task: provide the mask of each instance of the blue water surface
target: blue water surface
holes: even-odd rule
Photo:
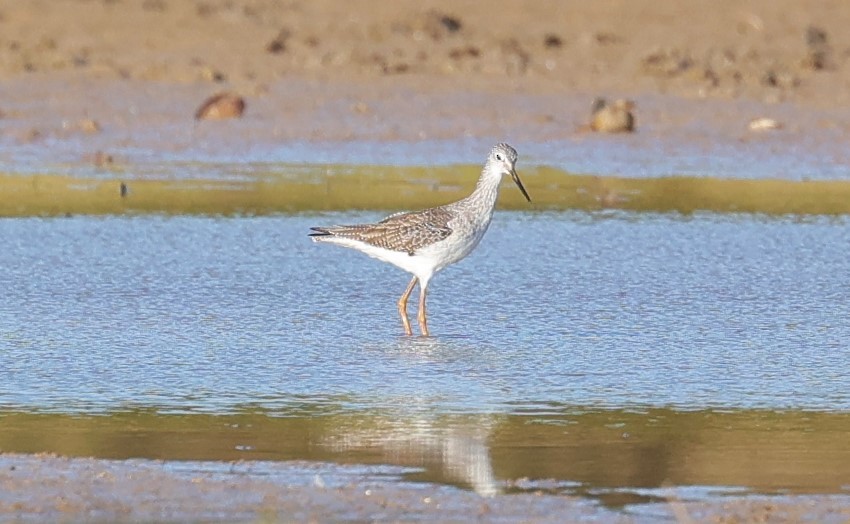
[[[395,305],[409,278],[404,272],[348,249],[311,243],[306,235],[311,225],[372,221],[381,215],[369,213],[252,217],[93,217],[4,219],[0,224],[0,408],[87,413],[149,406],[163,411],[228,413],[248,406],[284,416],[307,407],[331,412],[398,407],[440,413],[543,413],[568,409],[672,407],[678,409],[802,409],[841,411],[850,410],[850,376],[844,366],[850,356],[850,286],[847,263],[850,233],[845,219],[724,215],[677,215],[498,212],[487,236],[471,257],[435,276],[429,291],[430,338],[403,336]]]

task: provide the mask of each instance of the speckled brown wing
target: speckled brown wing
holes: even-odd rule
[[[352,225],[310,228],[317,233],[312,233],[311,236],[331,236],[354,239],[378,247],[395,251],[406,252],[413,256],[417,250],[446,238],[452,233],[452,229],[447,225],[454,215],[446,209],[438,207],[415,212],[402,213],[394,214],[375,224]]]

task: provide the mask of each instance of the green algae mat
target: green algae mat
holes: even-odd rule
[[[316,211],[353,210],[395,210],[423,208],[453,201],[470,193],[479,174],[480,166],[412,167],[324,165],[308,166],[283,166],[258,170],[231,178],[150,178],[135,176],[123,179],[113,174],[107,178],[44,174],[30,175],[0,174],[0,217],[139,214],[150,213],[174,214],[251,215]],[[530,206],[512,184],[506,183],[498,205],[503,209],[528,210],[580,210],[619,209],[631,211],[692,213],[697,211],[758,213],[772,215],[796,214],[837,215],[850,213],[850,180],[804,181],[769,179],[728,179],[675,176],[656,178],[633,178],[576,174],[546,167],[523,169],[520,174],[533,200]]]

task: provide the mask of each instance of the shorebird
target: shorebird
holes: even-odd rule
[[[311,228],[310,236],[314,242],[325,242],[355,249],[369,256],[394,265],[414,275],[397,304],[405,332],[412,336],[412,331],[407,314],[407,302],[415,286],[419,283],[420,293],[417,319],[422,336],[429,336],[425,303],[428,284],[435,273],[469,255],[479,243],[489,227],[498,195],[502,175],[509,175],[529,202],[530,198],[515,169],[518,154],[509,144],[499,143],[490,151],[474,190],[469,196],[453,203],[418,211],[393,214],[378,223]]]

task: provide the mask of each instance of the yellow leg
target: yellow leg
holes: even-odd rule
[[[406,335],[412,335],[412,331],[407,314],[407,303],[410,295],[415,286],[418,281],[418,277],[413,277],[405,291],[398,301],[398,310],[402,320]]]
[[[417,316],[421,333],[424,336],[429,336],[429,332],[427,326],[426,303],[426,290],[427,288],[420,285],[420,298],[419,303],[418,316]]]

